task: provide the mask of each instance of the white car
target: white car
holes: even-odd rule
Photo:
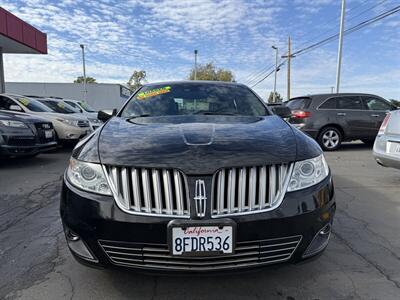
[[[377,162],[381,165],[386,167],[390,167],[400,169],[400,110],[395,110],[387,114],[382,124],[374,143],[373,152],[374,157]]]
[[[97,119],[97,113],[86,113],[82,112],[82,110],[73,106],[68,103],[64,99],[58,98],[43,98],[39,97],[41,98],[35,98],[58,113],[69,114],[73,113],[79,116],[82,116],[88,119],[88,120],[93,131],[94,130],[101,126],[103,122]]]
[[[96,129],[102,125],[103,123],[102,121],[98,119],[97,115],[97,111],[96,111],[85,102],[77,100],[69,99],[62,99],[63,101],[87,116],[94,130],[95,129]]]
[[[92,132],[89,122],[87,118],[78,114],[66,114],[58,113],[53,110],[39,101],[35,99],[19,95],[9,94],[0,94],[0,106],[4,110],[24,112],[41,116],[52,122],[57,135],[57,138],[60,143],[71,142],[76,142],[91,132]]]

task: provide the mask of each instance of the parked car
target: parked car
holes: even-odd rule
[[[55,134],[52,123],[45,120],[39,117],[23,113],[4,111],[0,110],[0,156],[19,156],[32,157],[42,152],[48,151],[56,148],[57,144],[55,140]]]
[[[286,104],[292,111],[292,116],[289,120],[289,122],[318,141],[323,150],[331,151],[338,149],[343,141],[362,140],[364,143],[372,145],[382,122],[388,112],[397,108],[393,104],[378,96],[370,94],[348,93],[341,93],[337,94],[322,94],[297,97],[289,100]]]
[[[297,262],[321,253],[328,245],[335,208],[334,191],[331,174],[321,149],[313,139],[297,130],[271,111],[253,91],[244,85],[235,83],[192,81],[149,84],[139,89],[115,116],[99,111],[99,118],[107,121],[100,131],[96,131],[76,145],[63,180],[60,211],[68,246],[75,258],[84,264],[92,266],[137,268],[162,272],[205,272],[234,270],[284,262]],[[275,107],[274,111],[284,117],[291,113],[287,107]]]
[[[92,131],[92,130],[86,117],[57,113],[42,103],[35,99],[19,95],[9,94],[0,94],[0,109],[10,111],[19,111],[41,116],[47,120],[51,121],[55,130],[57,139],[60,143],[75,142],[82,138]]]
[[[97,118],[98,112],[91,107],[85,102],[77,100],[68,99],[64,99],[62,100],[76,109],[80,110],[81,113],[85,114],[91,123],[93,128],[96,129],[101,126],[103,122]]]
[[[386,115],[386,117],[383,122],[376,138],[373,149],[373,154],[377,162],[381,165],[386,167],[390,167],[400,169],[400,110],[396,110]]]

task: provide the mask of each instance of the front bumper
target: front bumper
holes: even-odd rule
[[[89,134],[93,131],[90,127],[78,127],[62,124],[64,125],[56,125],[55,128],[59,140],[64,141],[77,141],[82,138]]]
[[[400,139],[399,137],[383,135],[378,135],[376,138],[373,149],[373,155],[377,163],[385,167],[388,167],[400,169],[400,154],[395,154],[392,150],[390,146],[390,143],[400,143]]]
[[[231,217],[227,219],[236,223],[236,254],[223,257],[185,258],[171,256],[168,251],[168,223],[173,219],[162,217],[130,215],[120,210],[111,197],[92,194],[77,189],[64,179],[60,207],[60,211],[65,231],[67,236],[71,234],[79,238],[87,248],[93,259],[84,258],[72,250],[73,255],[82,263],[96,267],[131,267],[148,271],[163,272],[199,272],[222,271],[253,268],[279,262],[297,262],[309,257],[316,255],[326,248],[326,243],[316,251],[305,253],[321,230],[332,223],[336,207],[334,199],[334,187],[330,176],[322,182],[310,188],[295,192],[287,193],[281,205],[275,210],[263,213]],[[200,220],[205,224],[215,220]],[[270,249],[264,252],[260,249]]]
[[[40,140],[37,136],[33,135],[20,134],[16,135],[10,134],[12,135],[0,135],[0,155],[9,156],[22,156],[33,155],[39,153],[48,151],[57,148],[57,142],[53,139],[55,138]]]

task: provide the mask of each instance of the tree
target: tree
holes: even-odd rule
[[[400,107],[400,101],[398,100],[393,99],[389,99],[395,106]]]
[[[275,103],[281,103],[283,100],[282,96],[277,92],[275,92]],[[268,99],[268,103],[274,103],[273,100],[273,98],[274,92],[270,92]]]
[[[199,80],[225,81],[229,82],[233,82],[235,81],[233,73],[229,70],[220,68],[216,68],[213,64],[214,63],[208,63],[204,65],[199,65],[197,69],[197,74],[196,79]],[[194,80],[195,78],[195,71],[196,70],[192,69],[189,76],[189,80]]]
[[[86,83],[90,83],[89,84],[93,83],[97,83],[95,78],[91,77],[86,77]],[[74,83],[83,83],[84,81],[84,77],[82,76],[78,76],[77,79],[74,80]]]
[[[128,87],[134,91],[143,86],[143,81],[146,81],[146,71],[142,70],[138,71],[135,70],[127,83]]]

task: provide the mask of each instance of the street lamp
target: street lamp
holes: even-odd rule
[[[273,103],[276,103],[276,86],[277,78],[278,56],[278,48],[276,46],[272,46],[272,50],[273,48],[275,51],[275,65],[274,80],[274,84],[273,99]]]
[[[85,48],[84,44],[80,44],[80,46],[82,50],[82,56],[83,72],[83,76],[84,98],[84,102],[86,102],[87,93],[86,84],[86,78],[85,61]]]

